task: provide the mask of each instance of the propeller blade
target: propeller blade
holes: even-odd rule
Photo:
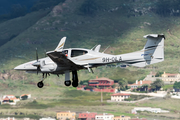
[[[48,51],[44,50],[45,54],[45,57],[47,57],[46,52]]]
[[[36,47],[36,59],[38,63],[38,52]]]

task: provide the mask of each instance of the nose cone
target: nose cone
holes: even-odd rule
[[[24,64],[17,66],[13,69],[16,70],[24,70]]]

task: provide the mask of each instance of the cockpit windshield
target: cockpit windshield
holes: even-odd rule
[[[84,50],[72,50],[71,53],[71,57],[74,57],[82,55],[89,53],[88,52]]]

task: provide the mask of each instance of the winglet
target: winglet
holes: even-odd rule
[[[66,39],[66,37],[63,37],[60,41],[58,45],[54,51],[58,51],[63,49]]]

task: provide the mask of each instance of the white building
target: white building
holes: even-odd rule
[[[0,120],[17,120],[13,117],[14,118],[7,117],[9,118],[0,118]]]
[[[114,115],[106,113],[102,113],[104,114],[99,114],[95,116],[95,120],[113,120],[114,119]]]
[[[7,98],[6,97],[10,99],[15,98],[17,98],[13,95],[3,95],[3,99]]]
[[[111,97],[111,101],[124,101],[124,99],[128,99],[130,96],[130,94],[120,93],[114,93],[116,94],[112,94]]]
[[[133,109],[132,108],[132,113],[135,114],[137,114],[137,111],[143,111],[141,112],[146,111],[156,113],[166,113],[170,111],[164,110],[159,109],[161,108],[157,108],[145,107],[137,107]]]
[[[47,118],[42,118],[38,120],[57,120],[54,118],[49,117]]]
[[[21,100],[20,99],[15,97],[14,95],[4,95],[2,101],[1,99],[1,104],[5,104],[16,105],[17,102]],[[9,102],[9,100],[12,100],[14,102]]]

